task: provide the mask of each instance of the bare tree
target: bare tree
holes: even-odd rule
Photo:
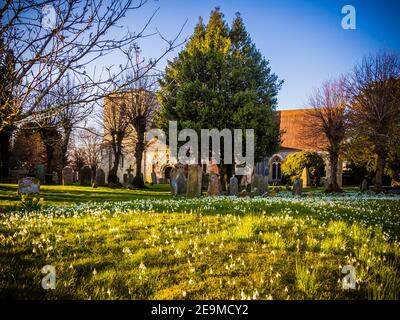
[[[320,88],[315,90],[314,94],[309,99],[309,103],[311,107],[306,113],[306,120],[303,133],[305,140],[312,141],[314,145],[322,151],[326,151],[329,155],[330,173],[330,179],[329,184],[325,190],[329,192],[336,192],[341,191],[337,181],[338,161],[342,142],[345,136],[345,117],[346,99],[343,86],[344,80],[343,78],[339,80],[326,81]]]
[[[81,168],[85,165],[85,152],[83,147],[81,147],[73,146],[70,151],[69,158],[70,161],[72,166],[75,171],[80,172]]]
[[[12,99],[12,95],[9,86],[9,80],[13,72],[15,65],[14,60],[12,54],[3,51],[3,47],[1,43],[1,37],[0,40],[0,107],[0,123],[5,123],[10,114],[14,112],[13,108],[11,106],[10,102]],[[0,130],[0,177],[7,177],[9,172],[10,151],[12,134],[15,129],[15,124],[8,124],[4,126],[3,130]]]
[[[346,91],[350,98],[349,111],[349,135],[351,139],[359,141],[361,135],[368,144],[372,145],[377,156],[375,180],[375,186],[378,191],[382,189],[384,170],[389,150],[391,145],[396,138],[396,134],[400,121],[400,62],[398,54],[381,52],[364,58],[360,64],[355,67],[353,72],[346,85]]]
[[[89,75],[88,68],[97,60],[117,50],[122,49],[145,37],[157,35],[167,44],[163,53],[151,63],[155,64],[169,52],[182,43],[176,43],[182,28],[173,40],[168,41],[158,32],[147,32],[148,28],[158,9],[149,17],[140,30],[134,32],[128,31],[122,36],[112,37],[112,30],[122,27],[119,24],[128,13],[144,6],[149,0],[35,0],[7,0],[0,3],[0,61],[2,66],[8,65],[3,79],[7,79],[1,91],[0,108],[0,137],[2,141],[1,157],[3,161],[2,170],[7,176],[8,166],[8,146],[13,129],[22,122],[29,122],[33,114],[36,119],[53,115],[60,110],[60,104],[53,108],[38,108],[43,100],[68,72],[80,81],[74,83],[77,89],[86,89],[90,94],[80,96],[80,102],[89,103],[101,99],[110,89],[111,80],[121,74],[122,70],[113,71],[113,66],[107,67],[108,72],[96,71]]]
[[[62,135],[60,131],[59,122],[57,115],[55,106],[56,102],[55,96],[48,94],[41,101],[36,107],[39,114],[47,114],[46,117],[33,115],[31,119],[34,125],[33,129],[37,131],[39,134],[45,149],[46,157],[46,170],[47,174],[51,174],[54,170],[58,169],[54,166],[56,149],[59,147],[62,140]]]
[[[130,136],[128,135],[132,132],[129,119],[127,106],[123,97],[119,94],[113,94],[115,93],[107,95],[104,99],[104,107],[102,120],[104,129],[104,143],[111,148],[113,156],[112,164],[108,177],[108,182],[117,183],[118,179],[117,173],[124,147],[124,140]]]
[[[96,175],[96,171],[98,167],[101,162],[101,157],[102,139],[100,134],[94,128],[90,128],[90,131],[84,129],[79,135],[80,140],[82,144],[82,148],[85,162],[92,170],[92,174],[93,180]]]
[[[69,74],[59,83],[58,83],[53,90],[55,97],[55,101],[56,107],[59,106],[59,110],[55,117],[58,119],[58,126],[62,135],[62,138],[60,144],[60,160],[61,166],[60,170],[68,164],[68,157],[67,153],[70,142],[71,135],[76,128],[93,112],[93,105],[82,103],[87,92],[78,88],[75,84],[74,79]]]
[[[155,111],[159,105],[155,94],[157,77],[153,70],[149,70],[145,60],[140,58],[140,50],[136,47],[131,47],[126,53],[127,59],[129,66],[125,75],[125,84],[126,91],[121,93],[124,98],[124,102],[127,108],[127,114],[135,135],[134,151],[136,170],[136,176],[134,182],[136,187],[144,187],[144,182],[142,168],[143,153],[145,149],[145,132],[151,128],[154,123],[154,115]]]

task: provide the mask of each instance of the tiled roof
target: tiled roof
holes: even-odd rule
[[[318,150],[318,147],[325,138],[321,136],[306,137],[305,133],[306,129],[304,124],[308,121],[307,118],[307,109],[298,109],[296,110],[289,110],[277,111],[276,118],[278,124],[282,133],[281,144],[281,149],[288,149],[311,150]]]

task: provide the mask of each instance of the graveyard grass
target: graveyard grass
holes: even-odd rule
[[[43,207],[37,211],[11,210],[17,201],[15,185],[0,185],[2,211],[0,215],[0,298],[45,299],[361,299],[399,299],[400,287],[400,197],[368,196],[354,193],[338,196],[328,196],[312,191],[301,197],[294,197],[284,192],[279,197],[259,198],[221,198],[175,199],[170,196],[168,186],[152,186],[140,191],[70,186],[66,187],[56,186],[42,187]],[[56,290],[43,290],[41,267],[52,264],[56,270]],[[354,265],[356,274],[356,289],[343,290],[341,268],[346,265]]]

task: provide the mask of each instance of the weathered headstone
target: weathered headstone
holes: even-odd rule
[[[261,195],[265,193],[266,191],[265,179],[264,178],[262,175],[254,175],[252,180],[251,187],[251,191],[253,191],[255,195]]]
[[[18,195],[23,194],[39,194],[40,192],[40,180],[36,178],[30,177],[23,177],[25,178],[20,178],[18,181]]]
[[[368,191],[368,184],[367,179],[363,179],[361,187],[361,192],[365,192]]]
[[[207,173],[210,174],[215,174],[219,175],[219,168],[217,164],[209,164],[207,167]]]
[[[264,176],[263,181],[264,179],[263,184],[265,188],[264,191],[265,189],[264,193],[268,192],[269,181],[268,176]]]
[[[305,187],[310,186],[311,184],[310,174],[308,169],[309,168],[305,167],[302,172],[301,178],[302,182],[302,186]]]
[[[42,164],[37,164],[34,169],[34,173],[36,177],[37,178],[39,179],[41,184],[44,184],[45,182],[45,166]]]
[[[103,170],[100,168],[96,170],[96,185],[99,186],[104,186],[105,184],[105,174],[104,170]]]
[[[55,171],[53,171],[52,176],[52,183],[57,184],[59,183],[59,177],[57,172]]]
[[[221,191],[220,180],[219,175],[212,173],[210,173],[209,176],[208,195],[211,196],[219,196]]]
[[[238,180],[236,176],[232,176],[230,179],[229,186],[229,195],[234,196],[238,196],[239,194],[239,184]]]
[[[302,179],[297,179],[294,181],[292,194],[296,196],[301,196],[302,194],[303,183]]]
[[[133,172],[132,166],[131,164],[127,170],[126,169],[127,173],[128,174],[124,174],[124,185],[131,184],[133,184],[134,177]]]
[[[170,174],[170,179],[171,193],[172,195],[176,195],[177,187],[176,177],[177,175],[177,170],[176,168],[172,168]]]
[[[196,164],[194,165],[189,165],[188,171],[187,188],[187,196],[190,197],[197,197],[201,196],[202,190],[202,180],[203,172],[202,167]]]
[[[73,167],[67,166],[62,169],[62,184],[65,185],[72,185],[73,183],[74,176],[74,172],[72,168]]]
[[[85,166],[81,168],[80,173],[80,185],[83,186],[89,186],[91,185],[92,171],[90,167],[89,166]]]
[[[153,171],[151,174],[151,181],[152,179],[151,183],[152,185],[157,184],[157,176],[155,172]]]
[[[187,189],[187,180],[185,176],[184,171],[183,169],[178,169],[178,172],[176,176],[176,191],[175,195],[179,196],[186,195]]]

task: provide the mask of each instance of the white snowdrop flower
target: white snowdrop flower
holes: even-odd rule
[[[96,275],[97,273],[96,269],[93,269],[93,275]]]

